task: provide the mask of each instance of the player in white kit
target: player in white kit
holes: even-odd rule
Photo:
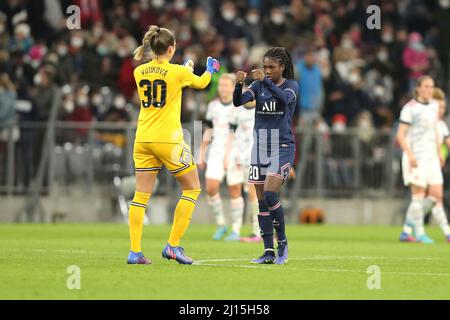
[[[213,237],[214,240],[219,240],[223,238],[228,230],[226,224],[222,201],[220,194],[220,185],[225,176],[226,178],[230,197],[231,217],[231,222],[232,232],[224,239],[228,241],[236,241],[240,240],[240,230],[242,226],[244,204],[244,200],[242,196],[242,184],[244,181],[243,174],[232,154],[234,135],[233,131],[236,129],[236,111],[233,105],[233,94],[235,83],[234,75],[230,74],[224,74],[219,78],[218,89],[218,97],[209,103],[205,121],[212,130],[205,131],[202,147],[202,157],[199,162],[200,168],[204,166],[204,160],[206,157],[206,171],[205,175],[206,179],[207,201],[214,215],[216,223],[218,227]]]
[[[437,199],[442,199],[442,190],[443,178],[441,168],[443,162],[438,139],[437,125],[438,121],[438,102],[433,99],[434,82],[432,78],[428,76],[424,76],[418,79],[415,90],[414,99],[410,100],[402,109],[400,115],[400,122],[397,134],[397,139],[403,151],[402,164],[402,172],[405,185],[411,188],[412,199],[407,211],[405,224],[399,241],[410,242],[433,243],[434,241],[427,236],[424,231],[424,202],[425,196],[428,190],[428,195]],[[414,231],[415,237],[411,234],[411,226]]]
[[[258,219],[259,207],[255,186],[252,184],[247,183],[251,159],[251,151],[253,144],[253,134],[256,103],[254,101],[246,104],[235,109],[235,119],[237,127],[235,133],[235,138],[233,146],[233,158],[235,158],[242,172],[244,181],[244,189],[247,191],[249,203],[249,208],[251,213],[252,229],[252,234],[247,237],[241,237],[241,241],[246,242],[256,242],[263,241],[260,235]]]
[[[447,242],[450,243],[450,229],[443,204],[444,187],[442,183],[439,199],[429,195],[428,195],[424,202],[424,214],[427,215],[431,211],[433,217],[441,229]],[[438,100],[439,110],[439,120],[437,125],[438,133],[438,140],[441,147],[441,153],[443,158],[446,159],[448,155],[448,151],[450,148],[450,133],[447,125],[444,120],[446,109],[446,98],[444,92],[439,88],[434,88],[433,99]]]

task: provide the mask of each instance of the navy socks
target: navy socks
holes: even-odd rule
[[[273,229],[272,218],[265,200],[259,200],[259,209],[258,220],[262,237],[264,242],[264,247],[266,251],[274,251],[273,236]]]
[[[278,196],[276,192],[268,191],[264,191],[264,197],[266,201],[268,209],[270,213],[274,229],[276,230],[277,234],[278,242],[286,242],[285,222],[284,217],[284,212],[280,201]]]

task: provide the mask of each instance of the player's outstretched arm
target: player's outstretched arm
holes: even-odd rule
[[[249,90],[242,93],[243,85],[244,82],[247,75],[248,74],[243,71],[238,71],[236,74],[236,83],[235,88],[233,94],[233,103],[235,107],[238,107],[247,103],[254,100],[254,96],[253,91]]]
[[[211,57],[207,58],[206,70],[202,76],[197,76],[191,72],[189,68],[183,67],[180,71],[181,82],[183,87],[187,86],[194,89],[203,89],[207,87],[211,80],[211,75],[218,72],[220,69],[220,64],[218,60]]]

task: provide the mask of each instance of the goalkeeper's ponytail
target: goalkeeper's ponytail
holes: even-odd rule
[[[138,61],[147,60],[151,59],[151,53],[157,56],[162,55],[166,52],[169,46],[175,46],[175,37],[173,33],[168,29],[159,27],[155,25],[151,25],[145,34],[142,43],[134,52],[134,60]]]

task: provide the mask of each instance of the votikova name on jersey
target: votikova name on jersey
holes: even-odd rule
[[[164,77],[167,75],[168,72],[169,71],[158,66],[149,66],[149,67],[142,69],[141,72],[142,75],[147,75],[152,73],[157,74],[158,74]]]

